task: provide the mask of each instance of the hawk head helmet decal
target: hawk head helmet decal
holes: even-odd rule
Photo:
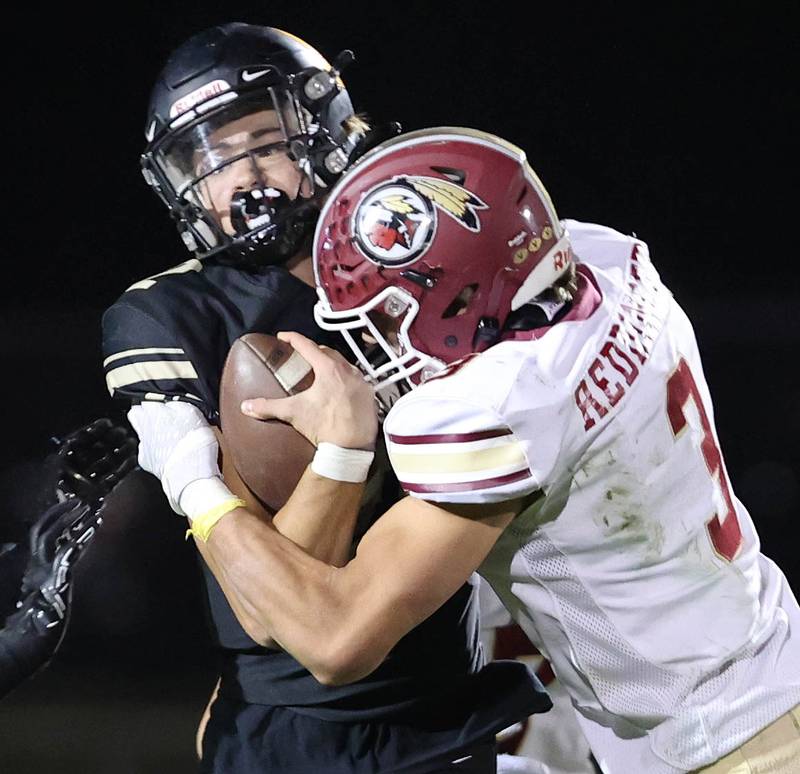
[[[353,233],[360,250],[368,260],[379,265],[395,267],[405,266],[417,260],[428,248],[435,229],[435,214],[429,201],[401,179],[395,182],[379,185],[364,198],[354,214]]]
[[[428,248],[436,231],[437,211],[445,213],[470,231],[480,232],[480,221],[477,210],[488,208],[475,194],[449,180],[417,176],[401,176],[388,183],[381,184],[367,194],[354,214],[353,232],[357,244],[367,259],[380,265],[396,267],[407,266],[421,257]]]

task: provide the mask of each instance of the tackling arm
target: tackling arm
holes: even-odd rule
[[[298,486],[285,507],[272,517],[252,497],[234,469],[225,463],[224,439],[219,432],[218,437],[222,446],[222,468],[224,480],[232,492],[246,501],[248,517],[257,521],[265,528],[272,528],[293,544],[321,562],[339,567],[346,563],[351,551],[353,534],[364,488],[364,484],[347,484],[322,478],[307,470],[303,478],[309,479],[304,486]],[[261,622],[261,617],[247,595],[242,595],[231,582],[225,567],[225,559],[212,551],[205,542],[195,539],[196,547],[219,583],[237,619],[249,636],[264,647],[274,647],[278,644]]]
[[[316,560],[245,509],[238,509],[220,522],[204,548],[221,570],[227,583],[262,628],[310,670],[322,683],[335,684],[356,681],[376,669],[396,642],[444,603],[478,566],[512,518],[522,507],[520,500],[481,507],[481,516],[470,506],[451,508],[405,497],[376,522],[361,541],[355,558],[341,569]],[[295,493],[318,503],[334,501],[344,485],[306,472]]]
[[[217,522],[203,550],[231,596],[244,611],[257,641],[276,640],[324,683],[351,682],[369,673],[380,663],[396,642],[450,597],[483,560],[504,527],[522,507],[521,499],[480,506],[435,504],[406,497],[379,519],[362,539],[355,558],[342,568],[318,560],[280,534],[270,523],[242,508],[235,508]],[[359,373],[340,356],[293,333],[284,336],[315,369],[315,381],[309,389],[286,399],[246,401],[248,414],[288,421],[315,444],[324,441],[355,450],[373,442],[377,429],[374,395]],[[319,522],[336,531],[340,519],[352,519],[361,496],[361,485],[344,483],[317,475],[309,468],[277,518],[291,522],[312,508]],[[196,467],[178,464],[179,443],[164,441],[164,425],[158,414],[177,414],[175,404],[159,405],[146,410],[137,406],[129,415],[141,438],[140,465],[161,477],[164,488],[176,493],[192,486],[183,471],[188,468],[196,479]]]

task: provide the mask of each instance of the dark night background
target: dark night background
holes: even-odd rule
[[[492,131],[522,146],[551,193],[560,216],[603,223],[645,239],[660,273],[694,321],[715,406],[717,427],[733,486],[754,517],[765,553],[781,564],[796,590],[800,584],[797,538],[800,407],[796,382],[799,286],[792,225],[796,216],[796,90],[792,64],[798,13],[780,4],[731,3],[727,9],[641,10],[629,16],[611,15],[606,4],[482,3],[212,3],[106,6],[101,13],[50,11],[6,27],[7,40],[21,49],[9,55],[4,82],[5,117],[3,267],[0,342],[4,369],[2,410],[7,442],[0,447],[0,518],[7,524],[36,510],[38,467],[49,438],[102,415],[123,416],[104,390],[99,341],[99,315],[130,283],[189,258],[162,206],[146,188],[138,168],[149,88],[170,51],[195,31],[227,20],[269,24],[295,32],[331,58],[345,46],[358,57],[344,76],[356,106],[378,120],[399,119],[408,130],[445,123]],[[148,507],[119,506],[80,571],[73,627],[53,666],[0,704],[0,772],[144,773],[192,771],[193,730],[215,678],[202,616],[198,573],[178,520],[164,509],[151,479],[142,476],[125,484],[129,498]]]

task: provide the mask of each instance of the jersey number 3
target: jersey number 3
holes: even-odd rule
[[[700,421],[703,435],[700,448],[710,475],[720,489],[725,505],[725,512],[722,519],[716,513],[706,524],[711,542],[717,554],[728,561],[733,561],[742,543],[742,535],[736,516],[730,488],[722,463],[722,455],[715,441],[709,420],[694,378],[685,359],[682,357],[667,384],[667,411],[672,430],[676,437],[685,429],[688,423],[686,409],[689,402],[693,402]]]

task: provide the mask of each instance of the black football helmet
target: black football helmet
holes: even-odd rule
[[[350,163],[363,140],[366,126],[354,118],[353,105],[338,73],[354,56],[345,50],[330,64],[310,45],[290,34],[274,28],[231,22],[196,34],[173,52],[159,76],[151,96],[145,134],[148,143],[141,159],[144,178],[169,208],[187,248],[201,258],[226,251],[221,257],[257,265],[279,263],[290,258],[313,228],[319,209],[319,198]],[[238,185],[224,205],[230,221],[224,229],[218,213],[209,205],[209,177],[229,172],[233,165],[246,166],[248,183]],[[284,192],[264,178],[263,159],[277,153],[286,154],[300,172],[298,190]],[[227,126],[243,118],[257,130],[246,133],[247,143],[218,142]],[[258,143],[260,133],[270,138],[266,144]],[[261,129],[258,122],[270,121]]]

